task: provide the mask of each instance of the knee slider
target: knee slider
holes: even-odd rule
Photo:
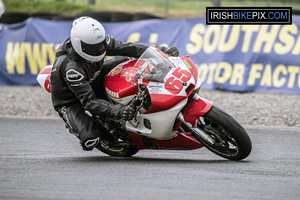
[[[81,141],[81,143],[83,150],[92,150],[98,143],[99,145],[100,139],[99,137],[98,137],[96,138],[88,138]]]

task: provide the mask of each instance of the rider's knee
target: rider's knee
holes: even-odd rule
[[[89,151],[94,150],[92,149],[98,145],[100,141],[100,137],[93,138],[92,136],[92,138],[88,138],[81,140],[80,141],[82,148],[84,149],[82,150]]]
[[[99,144],[100,140],[100,132],[95,128],[89,126],[82,129],[79,134],[80,143],[83,149],[88,151],[93,149],[93,148]]]

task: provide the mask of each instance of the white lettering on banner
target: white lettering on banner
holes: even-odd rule
[[[132,22],[133,29],[129,29],[127,23],[126,30],[120,25],[124,32],[115,31],[111,30],[110,34],[123,41],[128,37],[128,42],[137,42],[168,46],[162,42],[168,42],[172,45],[177,46],[182,56],[186,55],[190,55],[195,63],[199,63],[199,75],[206,85],[216,83],[217,87],[227,89],[229,84],[230,88],[252,88],[257,87],[261,90],[278,88],[282,91],[291,88],[291,93],[299,93],[298,89],[300,84],[300,72],[298,58],[300,51],[300,17],[293,16],[293,20],[294,24],[288,25],[221,25],[207,26],[203,18],[188,20],[190,19],[171,21],[159,20],[155,21],[154,25],[155,29],[149,29],[144,27],[149,26],[148,22],[138,25]],[[53,64],[55,57],[55,50],[59,47],[54,45],[58,41],[62,41],[67,38],[55,38],[53,44],[51,42],[54,36],[50,35],[32,41],[32,37],[23,40],[16,37],[16,35],[20,35],[18,27],[15,30],[3,27],[0,33],[5,35],[1,46],[4,51],[1,57],[1,63],[2,73],[0,82],[7,85],[20,84],[34,84],[35,77],[47,64]],[[110,90],[109,94],[115,98],[119,98],[119,94]],[[31,25],[35,20],[27,21],[23,26]],[[166,26],[171,32],[158,28]],[[30,30],[29,35],[35,35],[35,30]],[[179,25],[183,27],[178,31],[174,29]],[[70,78],[77,78],[70,75]],[[23,33],[28,34],[29,31]]]
[[[296,55],[300,55],[300,33],[299,28],[295,24],[289,25],[231,25],[233,26],[225,25],[220,25],[206,26],[201,23],[197,23],[191,30],[189,37],[189,41],[185,47],[188,54],[193,55],[202,51],[207,54],[210,54],[217,51],[220,52],[229,52],[236,48],[240,48],[237,50],[246,53],[250,52],[257,53],[269,53],[273,52],[280,55],[289,54]],[[241,45],[237,41],[242,41]]]
[[[33,43],[33,44],[25,42],[26,43],[17,43],[7,42],[7,48],[5,56],[7,73],[12,74],[25,74],[26,70],[26,61],[28,61],[30,72],[31,74],[35,75],[47,65],[49,64],[53,64],[55,57],[55,51],[59,46],[59,44],[54,48],[53,44],[45,43],[40,44],[38,43]]]
[[[245,71],[246,66],[242,63],[235,63],[233,64],[225,62],[221,62],[219,63],[203,63],[198,67],[199,77],[201,81],[207,84],[212,84],[216,83],[221,84],[228,82],[230,85],[243,86],[241,85],[249,86],[253,86],[257,84],[262,87],[269,87],[280,88],[285,86],[288,88],[300,88],[300,66],[289,65],[287,66],[280,64],[276,66],[272,66],[269,64],[254,63],[249,66],[250,70],[248,75]]]
[[[286,86],[289,88],[297,87],[300,88],[300,67],[298,66],[285,66],[280,64],[273,69],[271,65],[269,64],[264,65],[255,63],[250,66],[252,67],[251,68],[247,84],[250,86],[254,85],[256,81],[259,81],[259,85],[261,86],[265,86],[269,87],[273,86],[277,88],[284,87],[282,86]]]
[[[207,64],[205,63],[201,64],[198,68],[198,74],[201,81],[204,82],[204,81],[209,84],[218,83],[224,83],[228,81],[229,81],[230,85],[243,85],[244,76],[245,72],[245,65],[242,63],[236,63],[232,66],[230,63],[226,62],[221,62],[219,63],[211,63]]]
[[[229,25],[224,25],[222,31],[221,38],[220,36],[220,41],[218,46],[218,50],[221,52],[227,52],[233,50],[237,44],[239,40],[240,30],[241,26],[239,25],[232,26],[232,34],[230,34],[228,39],[226,42],[226,38],[228,34],[230,27]]]

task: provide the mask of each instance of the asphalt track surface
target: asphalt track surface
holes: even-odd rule
[[[120,158],[110,157],[96,150],[89,152],[82,151],[77,140],[73,135],[69,134],[60,120],[7,118],[0,118],[0,199],[27,199],[34,200],[51,199],[55,200],[76,199],[95,199],[99,200],[106,199],[137,199],[141,200],[145,199],[192,200],[240,199],[300,200],[300,130],[280,130],[272,128],[246,128],[253,142],[253,150],[250,156],[244,161],[236,162],[226,160],[213,154],[204,148],[191,151],[171,151],[143,150],[131,158]]]

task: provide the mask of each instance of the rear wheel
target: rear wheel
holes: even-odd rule
[[[208,112],[199,119],[198,124],[198,128],[202,130],[207,134],[214,140],[214,144],[210,144],[206,142],[200,137],[195,133],[193,133],[194,137],[203,145],[211,151],[216,154],[222,157],[226,158],[230,160],[241,160],[245,158],[250,154],[252,147],[251,141],[245,129],[232,117],[222,110],[214,106],[213,105],[209,112]]]

